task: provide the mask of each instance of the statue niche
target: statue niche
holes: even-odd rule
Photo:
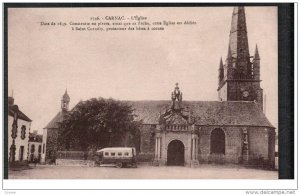
[[[178,85],[178,83],[176,83],[176,86],[174,90],[171,94],[172,104],[171,109],[172,107],[172,110],[176,111],[180,111],[182,108],[182,92],[180,92]]]
[[[185,131],[190,129],[189,127],[194,123],[193,116],[192,118],[191,110],[188,108],[183,108],[182,101],[182,93],[179,88],[177,82],[174,90],[171,94],[171,98],[172,102],[171,107],[165,111],[165,113],[160,115],[159,123],[161,128],[160,129],[160,130],[173,131]]]

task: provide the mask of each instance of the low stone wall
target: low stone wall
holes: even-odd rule
[[[92,167],[95,166],[95,161],[89,160],[81,160],[65,159],[56,159],[56,165],[61,166],[88,166]]]
[[[57,154],[56,158],[59,159],[65,159],[82,160],[95,160],[96,153],[91,151],[86,152],[84,151],[58,151]]]
[[[154,159],[154,154],[152,153],[141,153],[137,154],[137,162],[143,162],[152,163]]]

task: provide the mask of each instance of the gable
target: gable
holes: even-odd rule
[[[186,125],[188,124],[188,120],[184,118],[181,114],[177,113],[173,113],[175,114],[172,114],[168,117],[164,118],[166,119],[166,124],[169,125],[167,124],[178,125]]]

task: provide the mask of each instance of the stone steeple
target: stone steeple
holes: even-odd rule
[[[234,60],[232,65],[234,69],[235,68],[233,76],[236,79],[249,79],[251,74],[251,67],[249,51],[248,42],[247,30],[245,12],[244,7],[240,6],[239,7],[235,7],[233,11],[232,18],[230,34],[229,42],[229,46],[232,57]]]
[[[260,56],[258,51],[258,47],[256,43],[255,53],[254,58],[255,59],[260,60]]]
[[[250,59],[248,40],[245,11],[244,7],[240,6],[238,7],[234,7],[232,17],[231,26],[226,64],[223,64],[224,74],[224,78],[220,81],[220,67],[219,71],[218,99],[221,101],[254,101],[258,103],[262,109],[263,101],[262,97],[263,95],[263,91],[260,87],[260,57],[256,46],[254,57],[252,61]]]
[[[252,63],[252,67],[253,71],[252,72],[253,78],[254,80],[258,80],[259,82],[260,78],[260,56],[258,50],[258,46],[256,45],[254,57]]]
[[[62,95],[61,104],[62,111],[68,111],[69,107],[70,98],[67,92],[67,88],[63,96]]]
[[[232,56],[235,58],[239,57],[242,58],[249,57],[248,39],[247,34],[246,20],[244,7],[240,6],[241,7],[235,7],[232,16],[231,26],[230,35],[230,40],[229,44],[231,49]]]
[[[222,56],[220,60],[219,71],[219,86],[222,81],[223,81],[224,77],[224,67],[222,59]]]

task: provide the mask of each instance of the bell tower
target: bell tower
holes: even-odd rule
[[[67,88],[66,90],[63,96],[62,95],[61,104],[61,108],[63,112],[68,111],[69,107],[70,98],[67,92]]]
[[[239,6],[234,8],[232,16],[231,27],[229,39],[228,53],[227,56],[226,61],[223,65],[222,58],[220,64],[219,69],[218,96],[219,101],[256,101],[262,110],[263,107],[263,91],[260,86],[260,57],[258,51],[258,47],[256,46],[255,52],[254,56],[250,56],[249,52],[247,31],[245,11],[243,6]]]

